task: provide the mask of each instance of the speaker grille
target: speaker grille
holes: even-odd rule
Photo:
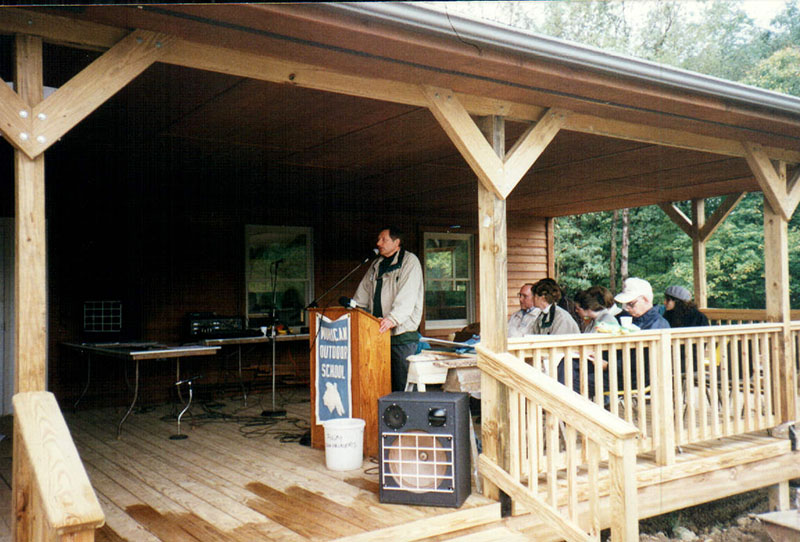
[[[432,435],[423,431],[410,431],[397,433],[384,432],[381,436],[383,440],[383,460],[381,464],[383,485],[383,490],[399,490],[413,492],[429,492],[450,493],[454,492],[453,438],[449,435]]]

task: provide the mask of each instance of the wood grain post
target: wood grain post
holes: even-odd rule
[[[507,269],[506,202],[478,181],[479,268],[481,345],[495,352],[507,352]],[[481,378],[481,425],[483,453],[491,460],[507,471],[510,464],[509,442],[508,397],[507,387],[484,374]],[[505,137],[504,118],[493,116],[480,119],[479,127],[500,158],[505,154],[504,143]],[[496,485],[487,482],[484,487],[484,495],[498,500],[500,494]]]
[[[777,423],[781,423],[794,420],[796,412],[797,374],[791,353],[790,310],[788,244],[788,221],[780,211],[776,211],[765,196],[764,201],[764,249],[766,292],[766,320],[772,322],[782,322],[784,325],[780,335],[778,352],[780,373],[774,375],[780,388],[779,407]]]
[[[32,159],[19,150],[15,150],[15,340],[15,393],[46,390],[47,341],[45,205],[44,200],[44,155]],[[43,99],[42,57],[42,42],[40,38],[17,34],[15,44],[15,81],[19,96],[29,107],[22,116],[29,116],[33,107]],[[33,519],[29,516],[33,509],[30,473],[16,441],[21,440],[15,423],[12,492],[12,539],[16,541],[30,540]]]
[[[634,542],[639,540],[638,527],[638,515],[636,477],[636,441],[632,439],[622,440],[621,449],[610,455],[609,460],[611,491],[610,497],[611,501],[611,542]]]
[[[692,235],[693,257],[693,274],[694,296],[695,302],[698,307],[702,309],[707,307],[707,295],[708,297],[706,266],[706,239],[701,236],[700,232],[703,228],[705,224],[705,200],[701,199],[694,199],[692,202],[692,219],[694,234]]]

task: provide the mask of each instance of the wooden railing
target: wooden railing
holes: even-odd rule
[[[712,325],[741,324],[766,322],[766,309],[730,309],[708,308],[703,308],[702,311],[707,317]],[[792,320],[800,320],[800,310],[794,310],[789,312]]]
[[[511,497],[514,503],[544,520],[563,539],[578,542],[599,540],[601,526],[610,525],[613,540],[638,541],[638,518],[636,498],[636,428],[507,353],[497,354],[478,347],[478,364],[484,375],[505,385],[509,391],[510,443],[510,466],[506,469],[481,454],[479,461],[480,473]],[[599,476],[601,461],[608,459],[609,476]]]
[[[776,376],[779,366],[783,324],[763,324],[734,325],[638,332],[625,335],[596,334],[528,337],[509,340],[509,352],[525,363],[546,373],[639,429],[638,453],[653,452],[661,465],[674,463],[675,446],[775,427],[779,390]],[[598,360],[607,367],[603,370],[596,370]]]
[[[68,540],[79,542],[90,542],[94,540],[95,530],[104,524],[104,515],[74,445],[64,419],[53,395],[48,392],[27,392],[15,395],[13,399],[14,413],[14,492],[13,499],[14,541],[19,542],[44,542]]]

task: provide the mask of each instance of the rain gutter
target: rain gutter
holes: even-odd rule
[[[520,30],[494,23],[451,14],[410,3],[398,2],[348,2],[327,5],[330,9],[353,15],[360,15],[412,31],[454,38],[504,52],[523,55],[590,70],[615,77],[622,77],[738,102],[751,106],[757,106],[800,115],[800,98],[660,64],[608,52],[595,48]]]

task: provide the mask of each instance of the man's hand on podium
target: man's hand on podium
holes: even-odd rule
[[[379,332],[383,333],[395,327],[397,325],[390,319],[385,317],[380,319],[380,323]]]

